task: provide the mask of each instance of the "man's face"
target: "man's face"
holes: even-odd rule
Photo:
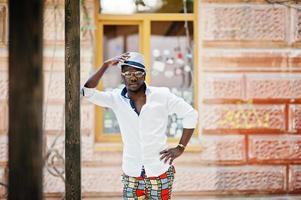
[[[143,86],[145,79],[145,73],[142,72],[145,72],[141,69],[138,69],[130,66],[124,65],[122,67],[122,77],[125,85],[128,91],[132,91],[133,92],[137,91]]]

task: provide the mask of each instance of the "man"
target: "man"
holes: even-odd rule
[[[176,96],[170,92],[168,88],[147,86],[145,83],[146,70],[144,64],[144,59],[142,54],[135,52],[129,52],[105,61],[100,69],[88,79],[83,88],[82,93],[88,100],[97,105],[111,108],[114,112],[119,123],[123,144],[123,161],[122,168],[124,173],[122,177],[123,186],[123,199],[161,199],[166,200],[171,198],[171,192],[175,171],[172,165],[173,160],[182,154],[192,135],[197,122],[197,112],[188,104],[183,99]],[[121,70],[121,75],[125,85],[124,89],[115,89],[112,91],[99,91],[94,89],[106,70],[110,67],[116,65],[120,66]],[[183,133],[178,145],[173,148],[167,148],[167,138],[166,133],[168,121],[168,115],[175,113],[183,119]]]

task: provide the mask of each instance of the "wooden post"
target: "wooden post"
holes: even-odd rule
[[[8,200],[28,199],[33,200],[39,200],[43,198],[42,175],[43,168],[42,147],[42,117],[43,89],[43,69],[42,65],[43,53],[43,4],[44,0],[29,0],[25,1],[11,0],[9,2],[9,179]]]
[[[65,136],[65,157],[66,185],[65,187],[67,200],[81,200],[81,165],[80,142],[80,71],[80,0],[65,0],[65,125],[66,129]]]

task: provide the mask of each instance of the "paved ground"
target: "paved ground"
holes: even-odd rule
[[[301,200],[301,196],[291,196],[283,195],[279,195],[277,196],[272,196],[248,197],[226,197],[228,198],[222,197],[208,197],[202,196],[204,197],[194,196],[175,196],[171,199],[174,200]],[[105,197],[99,198],[99,197],[97,198],[84,198],[82,199],[89,200],[120,200],[123,198],[119,197]]]
[[[231,197],[227,196],[228,197],[218,196],[217,197],[211,196],[199,196],[195,194],[177,194],[172,197],[172,200],[301,200],[301,195],[271,195],[251,196],[235,196]],[[121,197],[117,197],[112,194],[110,196],[104,197],[100,197],[96,195],[93,197],[85,197],[85,195],[83,195],[82,199],[85,200],[122,200],[122,198]],[[47,200],[62,200],[62,198],[54,197],[48,197],[44,199]]]

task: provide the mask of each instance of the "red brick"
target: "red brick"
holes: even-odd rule
[[[279,70],[283,68],[283,67],[287,67],[288,51],[257,50],[235,49],[228,50],[222,49],[224,50],[218,50],[204,49],[202,52],[201,63],[202,61],[202,68],[206,70],[227,70],[232,71],[247,70]]]
[[[251,41],[249,40],[258,41],[284,41],[288,38],[286,34],[288,13],[286,7],[282,6],[272,5],[239,5],[231,4],[233,5],[226,4],[222,5],[214,4],[202,4],[200,12],[201,25],[199,29],[203,30],[201,35],[203,40],[212,41],[216,40],[225,41]]]
[[[253,98],[258,99],[282,99],[301,98],[301,74],[275,74],[269,73],[267,74],[250,74],[246,75],[247,87],[246,91],[248,100]]]
[[[200,122],[202,122],[202,127],[204,130],[227,129],[246,129],[273,129],[284,130],[285,126],[285,105],[261,105],[249,103],[250,104],[234,104],[212,105],[203,105],[202,110]]]
[[[289,127],[290,131],[294,131],[301,132],[301,105],[297,104],[293,105],[290,105],[289,110]]]
[[[244,91],[243,82],[243,78],[242,74],[215,74],[205,73],[202,79],[200,80],[203,80],[202,84],[203,98],[206,99],[213,99],[217,98],[224,99],[242,99],[243,97],[243,89]]]
[[[291,32],[293,36],[293,42],[296,42],[301,41],[301,23],[300,25],[301,17],[301,11],[296,9],[292,9],[291,16],[292,14],[292,21],[293,31]],[[300,9],[301,7],[299,6],[298,8]]]
[[[283,162],[286,161],[295,161],[300,160],[301,156],[301,135],[271,135],[265,136],[257,135],[253,135],[249,137],[249,156],[250,160],[260,161],[265,160],[271,160]]]
[[[202,136],[201,138],[202,150],[200,154],[200,157],[201,161],[208,162],[216,162],[233,161],[237,161],[244,162],[246,159],[246,155],[245,136],[241,135],[232,135],[222,136],[218,135],[220,136]]]
[[[190,192],[194,191],[201,192],[211,192],[215,194],[229,192],[237,192],[235,193],[244,192],[248,192],[256,194],[260,192],[282,192],[286,190],[286,178],[287,178],[285,166],[264,166],[233,166],[229,167],[223,166],[201,167],[176,167],[177,172],[174,187],[174,191],[180,192]]]
[[[289,168],[289,191],[292,192],[296,192],[300,194],[301,190],[301,165],[290,165]]]
[[[291,56],[289,58],[289,66],[291,70],[298,69],[300,69],[301,65],[301,55],[299,54]]]

